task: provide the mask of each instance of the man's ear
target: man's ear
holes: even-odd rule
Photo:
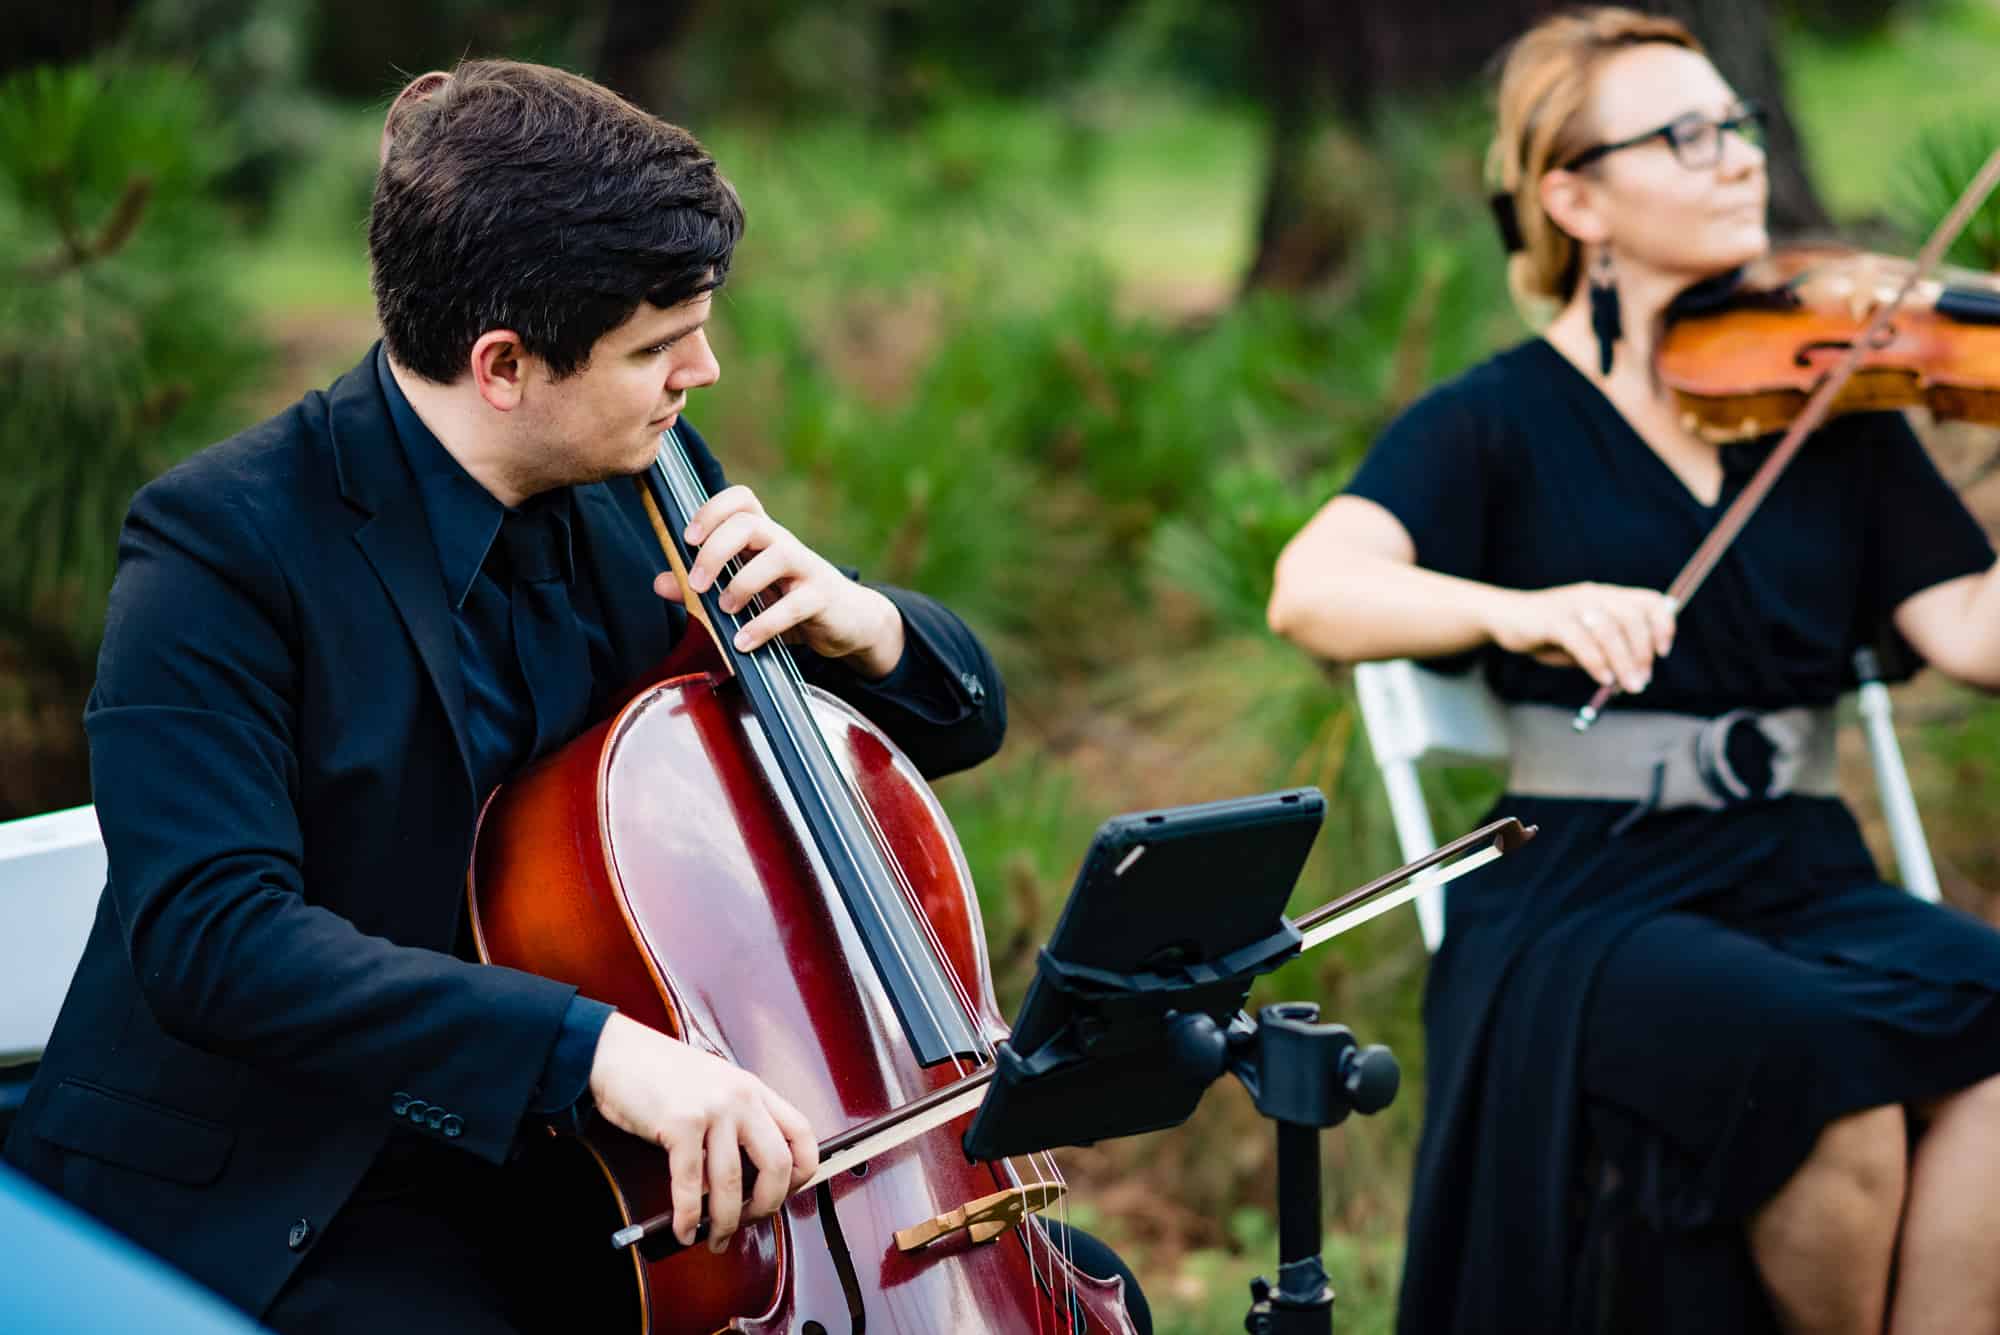
[[[1554,224],[1578,242],[1587,245],[1601,244],[1608,236],[1608,224],[1599,212],[1592,181],[1579,173],[1557,168],[1544,173],[1538,185],[1538,193],[1542,208]]]
[[[398,95],[387,112],[378,148],[378,166],[385,164],[392,144],[397,123],[411,108],[429,99],[448,83],[451,76],[444,71],[431,71],[412,80]]]
[[[490,330],[480,336],[471,350],[470,367],[475,388],[490,406],[501,412],[511,412],[522,400],[531,359],[525,351],[518,335],[512,330]]]

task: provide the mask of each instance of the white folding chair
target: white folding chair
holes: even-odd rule
[[[1419,776],[1420,769],[1471,765],[1504,768],[1509,748],[1504,710],[1476,672],[1449,676],[1430,671],[1408,659],[1358,664],[1354,675],[1356,692],[1368,738],[1388,796],[1403,858],[1413,861],[1438,847]],[[1940,898],[1938,883],[1892,723],[1890,697],[1871,650],[1856,655],[1859,711],[1868,739],[1879,794],[1905,889],[1933,903]],[[1427,889],[1415,902],[1426,947],[1435,952],[1444,935],[1443,886]]]
[[[106,857],[93,807],[85,806],[0,824],[0,1084],[11,1085],[8,1071],[39,1060],[84,947],[105,882]],[[0,1097],[0,1111],[12,1112],[5,1097]]]

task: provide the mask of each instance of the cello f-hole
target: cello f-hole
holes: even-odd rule
[[[830,1184],[822,1182],[815,1190],[817,1210],[833,1266],[847,1301],[853,1335],[861,1335],[866,1325],[865,1309],[859,1281],[850,1251],[839,1222]],[[819,1323],[808,1322],[807,1329]]]

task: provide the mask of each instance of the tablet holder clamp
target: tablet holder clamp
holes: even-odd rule
[[[1247,1087],[1260,1113],[1276,1122],[1280,1261],[1275,1286],[1260,1275],[1251,1282],[1252,1305],[1243,1325],[1250,1335],[1321,1335],[1332,1330],[1333,1290],[1320,1256],[1322,1234],[1320,1129],[1340,1124],[1352,1111],[1370,1115],[1390,1105],[1400,1085],[1400,1068],[1388,1047],[1361,1047],[1346,1026],[1317,1023],[1318,1006],[1296,1001],[1263,1007],[1255,1021],[1240,1013],[1225,1031],[1206,1014],[1175,1016],[1172,1022],[1175,1045],[1192,1069],[1229,1070]]]

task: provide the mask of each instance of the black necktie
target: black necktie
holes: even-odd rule
[[[541,510],[510,512],[503,521],[500,539],[506,550],[512,574],[511,619],[516,657],[534,707],[535,739],[532,756],[542,756],[577,735],[585,721],[590,693],[588,645],[570,601],[567,566],[561,544],[565,534],[552,514]]]

